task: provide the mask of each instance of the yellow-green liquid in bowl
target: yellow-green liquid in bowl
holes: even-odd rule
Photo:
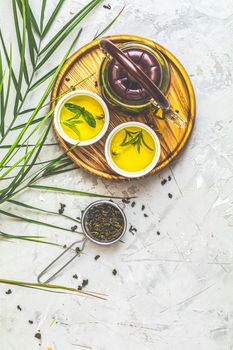
[[[105,121],[105,117],[103,108],[97,100],[92,97],[84,95],[75,96],[70,99],[64,103],[61,109],[60,116],[60,124],[64,132],[70,137],[78,141],[86,141],[94,138],[100,133],[104,126]],[[83,116],[82,114],[77,118],[75,118],[76,113],[66,108],[66,104],[72,104],[77,106],[83,108],[92,115],[95,121],[95,126],[90,126]],[[72,123],[71,127],[65,124],[67,121]]]
[[[111,141],[110,147],[110,151],[112,160],[118,167],[124,171],[131,172],[135,172],[143,170],[149,166],[152,162],[154,158],[157,151],[156,145],[153,138],[149,132],[144,129],[134,126],[136,127],[127,127],[120,130],[114,135]],[[139,132],[142,135],[140,144],[138,147],[138,143],[134,143],[134,139]],[[129,133],[126,139],[126,129]],[[121,145],[125,143],[127,145]],[[143,136],[143,141],[141,140]]]

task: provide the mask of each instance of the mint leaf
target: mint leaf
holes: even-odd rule
[[[91,113],[86,110],[84,110],[82,114],[83,118],[87,123],[90,127],[95,128],[96,126],[96,121],[94,117]]]
[[[75,113],[75,114],[80,116],[85,109],[80,106],[79,106],[75,104],[69,103],[65,103],[65,108],[74,113]]]
[[[79,118],[81,115],[83,118],[90,127],[95,128],[96,126],[96,121],[92,113],[91,113],[85,109],[85,108],[75,104],[71,103],[65,103],[65,108],[74,113],[75,113],[75,116],[69,119],[68,121],[72,121]]]
[[[63,124],[72,130],[79,138],[81,141],[81,136],[80,131],[79,131],[74,123],[66,120],[63,122]]]

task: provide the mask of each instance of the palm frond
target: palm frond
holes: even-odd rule
[[[124,10],[125,9],[125,5],[113,19],[104,29],[99,32],[96,33],[93,39],[94,40],[98,38],[103,36],[112,26],[117,20],[120,16]]]
[[[28,1],[29,0],[25,0],[26,21],[27,31],[28,43],[29,51],[31,62],[33,67],[35,67],[36,61],[35,56],[35,52],[38,52],[38,50],[36,42],[33,31],[33,27],[32,22],[33,20],[31,14],[30,7]]]
[[[8,54],[4,39],[2,33],[2,32],[0,28],[0,39],[4,53],[8,66],[9,68],[11,64],[10,62],[11,62],[9,54]],[[15,88],[15,89],[18,94],[20,100],[22,100],[22,96],[21,92],[18,87],[16,76],[12,67],[12,78]]]
[[[36,34],[40,37],[41,35],[37,22],[35,18],[32,10],[29,4],[28,3],[29,9],[29,11],[32,23],[33,28]],[[16,0],[17,2],[17,4],[21,13],[22,16],[23,12],[22,6],[23,0]]]
[[[38,243],[52,245],[62,247],[62,245],[55,243],[43,240],[46,237],[42,236],[28,236],[18,235],[8,234],[0,231],[0,238],[9,240],[10,239],[22,240],[24,241]]]
[[[47,137],[48,131],[48,127],[43,130],[43,131],[40,136],[40,137],[34,147],[29,151],[28,151],[1,176],[0,179],[3,179],[23,161],[25,160],[25,161],[22,167],[19,171],[14,177],[12,182],[1,192],[0,197],[0,203],[3,203],[6,197],[10,197],[14,191],[21,183],[31,168],[32,166],[26,168],[27,165],[30,160],[34,154],[35,151],[40,152],[41,148],[42,148],[42,144],[41,140],[43,140]],[[31,164],[36,160],[35,155],[34,158]]]
[[[44,18],[46,6],[47,0],[42,0],[41,10],[40,19],[40,30],[41,34],[43,32]]]
[[[77,219],[69,216],[65,214],[61,214],[57,212],[53,211],[47,210],[30,205],[28,205],[28,204],[13,200],[8,200],[8,202],[15,205],[20,206],[24,208],[29,209],[34,211],[38,211],[43,213],[48,214],[59,216],[61,216],[73,221],[77,223],[80,223],[80,220]]]
[[[5,73],[3,69],[3,65],[1,51],[0,52],[0,133],[3,137],[4,133],[4,85]]]
[[[77,37],[76,37],[72,44],[66,53],[58,67],[56,71],[53,75],[42,97],[35,110],[32,114],[28,121],[13,143],[11,147],[3,158],[0,163],[0,167],[4,165],[6,161],[11,155],[15,148],[22,139],[25,134],[26,131],[29,127],[31,123],[35,118],[41,107],[44,103],[50,92],[54,82],[60,70],[70,53],[76,41]]]
[[[8,107],[9,98],[11,89],[12,75],[12,46],[10,49],[10,60],[8,70],[8,81],[6,91],[6,95],[5,99],[4,106],[2,113],[2,117],[3,133],[2,133],[4,136],[4,124],[7,111]]]
[[[58,67],[53,68],[51,71],[50,71],[47,73],[41,78],[30,87],[29,91],[33,91],[34,90],[40,85],[53,75],[56,71]],[[22,114],[22,113],[23,112],[19,113]]]
[[[28,146],[29,147],[33,147],[36,145],[34,144],[26,144],[28,145],[23,144],[19,144],[15,147],[18,148],[23,148]],[[54,143],[46,143],[43,145],[44,147],[49,146],[56,146],[59,144],[56,142]],[[6,145],[0,145],[0,149],[7,149],[11,147],[12,146],[8,144]]]
[[[16,126],[15,126],[10,129],[11,131],[21,129],[27,124],[25,123],[21,124],[20,124]],[[35,119],[31,122],[30,126],[38,123],[42,121],[43,119],[44,121],[44,117],[40,117],[40,118]]]
[[[76,167],[71,167],[71,161],[66,156],[69,151],[77,146],[72,146],[71,149],[65,152],[54,160],[42,162],[38,162],[38,158],[43,147],[47,145],[46,142],[51,125],[51,118],[54,114],[52,109],[42,117],[38,115],[42,108],[47,107],[53,102],[60,98],[63,94],[52,101],[48,102],[46,101],[51,91],[53,85],[61,68],[66,60],[81,32],[80,30],[74,41],[58,66],[48,72],[38,80],[34,82],[35,75],[37,70],[48,61],[54,51],[92,10],[104,0],[92,0],[85,6],[54,35],[44,47],[41,44],[42,40],[49,32],[64,2],[60,0],[49,19],[44,28],[44,20],[46,8],[46,0],[41,1],[41,12],[39,26],[34,16],[28,0],[12,0],[16,35],[18,46],[20,53],[20,65],[17,77],[12,66],[12,56],[11,49],[9,54],[0,29],[0,40],[8,68],[8,81],[5,85],[3,67],[1,68],[0,81],[0,89],[3,95],[2,100],[4,102],[1,117],[1,133],[3,137],[0,141],[0,148],[7,150],[0,161],[1,180],[7,179],[12,181],[0,192],[0,204],[12,199],[17,194],[29,187],[33,188],[39,180],[49,176],[54,176],[69,171],[73,171]],[[24,103],[30,93],[50,78],[50,80],[46,89],[38,104],[33,108],[24,109]],[[13,119],[10,123],[5,124],[5,120],[10,91],[11,82],[13,82],[16,92]],[[51,187],[50,190],[83,195],[108,198],[109,197],[91,193]],[[4,145],[3,142],[11,131],[18,131],[19,131],[12,145]],[[23,123],[17,123],[18,117],[27,113],[30,113],[28,120]],[[98,35],[105,32],[117,20],[115,19],[103,30]],[[28,65],[26,55],[28,51],[32,65]],[[25,147],[25,154],[18,157],[18,152]],[[42,168],[32,171],[35,165],[43,165]],[[43,131],[36,135],[43,126]],[[25,92],[23,85],[27,85]],[[21,18],[17,15],[21,12]],[[12,165],[12,159],[15,159]],[[35,125],[32,129],[28,129]],[[34,141],[35,135],[37,139]]]
[[[105,195],[97,194],[89,192],[78,191],[64,188],[48,186],[40,185],[30,185],[29,187],[34,189],[38,189],[48,191],[59,192],[76,195],[91,197],[108,198],[122,199],[124,197],[118,197]]]
[[[19,22],[18,17],[16,4],[16,0],[12,0],[12,4],[14,19],[16,35],[18,46],[19,54],[21,54],[22,50],[22,42],[21,38]],[[28,74],[27,65],[25,59],[24,60],[24,69],[23,71],[25,80],[28,85],[29,82],[29,78]]]
[[[47,44],[41,51],[40,54],[41,55],[45,53],[59,38],[62,34],[68,30],[68,34],[70,33],[69,28],[70,28],[74,29],[81,21],[83,19],[98,5],[104,0],[92,0],[84,7],[69,21],[59,30]]]
[[[59,1],[53,12],[48,21],[42,34],[42,38],[44,38],[49,31],[61,8],[64,3],[65,0],[59,0]],[[44,17],[44,12],[45,4],[46,3],[42,4],[42,10],[43,8],[42,17],[42,21]]]
[[[26,42],[26,17],[25,2],[26,1],[22,0],[22,15],[23,21],[22,38],[22,42],[20,58],[20,65],[19,74],[17,82],[18,88],[15,101],[14,110],[14,115],[16,115],[19,103],[19,93],[21,90],[22,83],[23,79],[23,75],[25,70],[25,60]]]
[[[36,70],[40,69],[49,59],[53,54],[54,52],[64,39],[67,37],[70,32],[71,31],[67,31],[63,33],[63,34],[59,40],[54,43],[54,44],[48,52],[47,52],[45,56],[36,67]],[[78,40],[82,32],[82,28],[81,28],[78,33],[77,38],[76,36],[76,41]]]
[[[48,289],[56,293],[61,290],[65,291],[66,292],[70,292],[83,295],[90,296],[105,300],[107,295],[103,294],[94,292],[86,290],[80,290],[60,285],[48,284],[35,283],[22,281],[4,279],[0,278],[0,283],[10,285],[22,287],[27,287],[25,288],[31,287],[35,289],[41,290],[41,289],[45,290]]]
[[[16,214],[5,211],[1,209],[0,208],[0,213],[3,215],[16,219],[27,222],[29,223],[38,225],[43,226],[60,230],[74,233],[71,229],[66,228],[59,226],[47,223],[43,221],[36,220],[26,217],[21,216]],[[83,234],[82,232],[75,231],[75,233]]]
[[[43,137],[46,132],[46,129],[49,129],[47,128],[45,128],[42,132],[34,147],[31,149],[20,158],[6,171],[0,176],[0,179],[2,179],[6,176],[12,171],[20,164],[26,159],[30,160],[29,159],[29,155],[30,157],[39,146],[40,148],[41,142],[41,141]]]

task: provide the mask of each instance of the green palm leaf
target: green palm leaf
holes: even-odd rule
[[[28,209],[41,212],[47,214],[55,215],[57,216],[61,216],[78,223],[80,223],[80,220],[78,220],[65,214],[60,214],[57,212],[53,211],[49,211],[44,209],[29,205],[28,204],[13,200],[9,200],[8,202],[15,205],[23,207],[27,209]]]
[[[57,293],[61,290],[65,291],[66,292],[72,292],[76,294],[81,294],[94,297],[105,300],[106,299],[106,295],[105,294],[97,293],[91,291],[83,290],[79,290],[74,288],[66,287],[61,285],[47,284],[35,283],[29,282],[4,279],[0,278],[0,283],[3,284],[11,285],[16,286],[30,288],[30,287],[34,289],[47,291],[50,290],[56,293]]]
[[[21,129],[27,124],[25,123],[21,124],[20,124],[14,127],[13,127],[10,129],[11,131]],[[42,121],[44,118],[45,117],[41,117],[39,118],[35,119],[31,122],[30,126],[31,125],[37,124],[37,123]]]
[[[125,8],[125,6],[123,6],[123,7],[119,12],[107,26],[101,31],[96,33],[93,39],[94,40],[98,38],[103,36],[112,26],[117,20],[120,16],[124,10]]]
[[[2,46],[4,53],[8,66],[9,68],[11,64],[10,61],[11,63],[10,57],[7,51],[4,39],[2,33],[1,28],[0,30],[0,40],[2,44]],[[12,70],[12,78],[15,88],[15,89],[17,92],[20,100],[22,100],[22,95],[20,90],[19,89],[15,73],[14,72],[13,67]]]
[[[36,67],[36,70],[40,69],[48,60],[53,54],[54,52],[61,43],[68,35],[70,31],[66,31],[61,37],[58,41],[54,43],[54,44],[51,48],[47,53],[45,56]],[[82,28],[81,28],[78,33],[76,40],[78,40],[82,32]]]
[[[75,28],[81,21],[83,19],[100,3],[104,0],[93,0],[84,7],[69,21],[58,31],[48,43],[41,51],[40,54],[42,54],[46,52],[59,38],[65,32],[67,32],[69,34],[71,30]],[[69,28],[72,28],[70,31]]]
[[[30,57],[33,68],[34,67],[36,62],[35,57],[35,52],[38,52],[38,50],[35,38],[33,33],[32,26],[32,20],[29,3],[28,4],[28,0],[25,0],[26,19],[27,32],[28,40],[28,44]]]
[[[46,25],[44,31],[43,29],[42,38],[44,38],[45,37],[51,27],[54,22],[54,21],[57,16],[60,9],[64,3],[65,0],[60,0],[54,10]],[[44,8],[45,4],[41,4],[43,5],[42,9],[43,7],[43,17],[44,15]]]
[[[32,147],[36,146],[34,145],[36,144],[26,144],[28,145],[23,144],[19,144],[15,147],[17,148]],[[59,144],[56,142],[54,143],[46,143],[43,145],[44,147],[49,146],[56,146]],[[2,145],[1,144],[0,149],[7,149],[11,147],[11,145],[7,144],[6,145]],[[40,164],[41,164],[41,162],[37,163]]]
[[[5,74],[3,70],[3,66],[2,59],[1,50],[0,52],[0,132],[3,137],[4,133],[4,84]]]
[[[19,52],[21,55],[22,49],[22,44],[20,30],[18,18],[17,12],[16,1],[14,0],[12,0],[13,13],[14,17],[15,28],[17,41],[18,45]],[[23,73],[24,73],[25,80],[27,83],[27,84],[29,83],[29,79],[27,67],[25,60],[24,61],[24,69]]]
[[[44,103],[50,92],[54,82],[61,68],[66,60],[72,49],[77,39],[77,36],[66,53],[56,71],[51,79],[49,84],[35,110],[32,114],[28,121],[13,143],[11,147],[3,158],[1,162],[0,163],[0,167],[4,165],[6,161],[12,153],[25,134],[26,130],[27,130],[31,123],[35,118],[41,107]]]
[[[106,198],[110,198],[121,199],[124,197],[116,197],[104,195],[87,192],[73,190],[64,188],[48,186],[40,185],[30,185],[29,187],[34,189],[38,189],[48,191],[59,192],[71,194],[76,195],[92,197]]]
[[[2,115],[3,133],[4,136],[4,123],[8,106],[8,103],[10,94],[12,78],[12,46],[10,49],[10,59],[8,71],[8,80],[6,92],[5,102]]]
[[[30,87],[29,91],[33,91],[34,90],[40,85],[44,82],[55,73],[58,67],[53,68],[51,71],[50,71],[47,73],[35,83]],[[21,112],[20,114],[22,114]]]
[[[44,19],[46,4],[47,0],[42,0],[41,12],[40,17],[40,31],[42,34],[43,30]]]
[[[29,236],[15,235],[9,234],[2,232],[0,232],[0,238],[7,239],[16,239],[25,241],[38,243],[51,245],[58,246],[62,247],[62,245],[44,240],[42,239],[46,237],[38,236]]]
[[[27,222],[29,223],[38,225],[52,228],[60,230],[70,232],[74,232],[70,229],[69,229],[59,226],[47,223],[43,221],[35,220],[27,217],[23,217],[19,215],[13,213],[7,212],[3,210],[0,209],[0,213],[3,215],[16,219]],[[81,232],[75,231],[75,233],[84,234]]]
[[[41,35],[37,22],[35,18],[32,10],[29,4],[28,3],[29,11],[30,15],[33,28],[35,32],[40,37]],[[23,8],[22,10],[23,4],[22,5],[23,1],[24,0],[16,0],[22,16],[23,14]]]
[[[25,70],[25,59],[26,41],[26,17],[25,2],[26,1],[22,0],[22,10],[23,24],[22,43],[20,59],[20,65],[19,74],[17,82],[18,88],[15,101],[14,111],[14,115],[16,115],[19,103],[19,92],[21,89],[23,79],[23,75]]]

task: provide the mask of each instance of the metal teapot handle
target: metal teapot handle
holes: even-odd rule
[[[128,56],[108,39],[101,39],[100,44],[101,48],[122,65],[122,66],[139,84],[145,88],[145,89],[163,110],[170,110],[170,103],[163,93],[149,77],[143,72],[141,68],[134,63]]]

